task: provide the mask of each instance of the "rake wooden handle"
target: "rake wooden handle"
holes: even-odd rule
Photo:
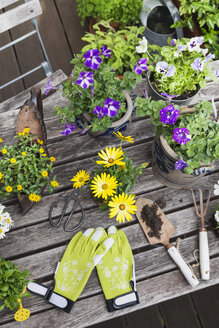
[[[206,229],[202,228],[199,232],[199,248],[200,264],[201,278],[204,280],[209,280],[210,276],[210,268],[209,253],[208,238]]]

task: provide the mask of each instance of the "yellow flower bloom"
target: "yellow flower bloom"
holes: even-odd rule
[[[41,155],[44,157],[46,157],[48,155],[45,153]]]
[[[102,149],[100,153],[98,153],[98,154],[101,159],[104,159],[100,161],[99,160],[95,162],[100,165],[102,164],[107,168],[113,165],[125,165],[125,164],[122,160],[124,159],[123,155],[123,152],[120,147],[116,149],[116,147],[110,148],[112,147],[108,148],[106,146],[105,151],[105,153]]]
[[[124,223],[126,218],[127,221],[133,220],[131,214],[134,214],[137,210],[137,206],[133,204],[135,204],[134,195],[130,195],[122,193],[123,194],[116,195],[113,197],[112,197],[111,201],[108,202],[109,207],[113,207],[110,210],[110,218],[112,218],[117,215],[116,219],[119,223],[123,222]]]
[[[3,177],[3,175],[1,171],[0,174],[0,181]]]
[[[59,186],[59,183],[56,181],[51,181],[52,188],[53,186],[54,188]]]
[[[41,173],[43,177],[47,177],[48,176],[48,172],[44,170],[45,171],[41,171],[43,172]]]
[[[108,196],[111,196],[116,193],[115,189],[117,188],[118,182],[117,182],[115,177],[114,176],[110,176],[110,174],[106,175],[106,173],[101,173],[101,176],[98,175],[95,177],[94,178],[91,183],[92,183],[90,188],[94,194],[95,197],[102,197],[103,199],[107,199]]]
[[[118,138],[123,141],[126,141],[132,143],[134,142],[134,138],[130,137],[132,136],[126,136],[128,137],[123,136],[121,132],[120,134],[119,130],[116,134],[116,132],[112,133]]]
[[[26,152],[24,152],[20,153],[24,156],[26,155]]]
[[[2,152],[3,156],[4,155],[8,152],[7,151],[4,147],[1,152]]]
[[[40,196],[33,193],[29,195],[29,200],[33,202],[37,202],[42,198]]]
[[[10,162],[13,164],[16,163],[16,159],[15,158],[11,158]]]
[[[19,137],[20,136],[24,136],[23,132],[18,132]]]
[[[7,186],[5,189],[8,193],[12,192],[13,188],[11,186]]]
[[[89,181],[90,175],[84,170],[79,170],[79,172],[77,172],[77,174],[69,181],[74,181],[75,183],[73,184],[73,188],[79,188],[83,186],[86,182],[87,181]]]
[[[52,162],[56,161],[56,158],[52,157],[50,157],[50,161]]]
[[[40,148],[39,152],[42,153],[44,153],[44,149],[42,148]]]
[[[1,139],[0,137],[0,143],[4,142],[3,141],[2,137]]]
[[[43,145],[43,141],[39,139],[37,140],[40,145]]]
[[[22,185],[17,185],[17,190],[20,191],[22,190]]]
[[[30,131],[30,128],[25,128],[23,131],[23,135],[27,135]]]

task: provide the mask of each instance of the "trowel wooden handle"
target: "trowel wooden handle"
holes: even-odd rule
[[[181,255],[176,248],[176,247],[170,244],[170,245],[167,246],[167,251],[173,260],[179,268],[187,281],[193,287],[197,286],[199,283],[198,279],[196,277],[190,268]]]
[[[199,232],[199,248],[200,264],[201,278],[204,280],[209,280],[210,274],[210,269],[209,252],[208,239],[207,235],[207,231],[205,228],[201,228]]]

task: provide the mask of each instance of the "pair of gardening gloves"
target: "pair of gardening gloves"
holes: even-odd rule
[[[94,267],[96,266],[98,275],[106,300],[109,312],[139,303],[138,295],[136,291],[136,286],[134,265],[134,261],[131,248],[127,239],[123,231],[118,231],[115,226],[110,226],[107,233],[103,228],[99,228],[95,229],[91,228],[87,230],[83,233],[79,232],[72,238],[62,258],[57,267],[54,278],[54,283],[50,288],[34,282],[28,284],[28,290],[38,295],[42,296],[50,303],[60,308],[69,313],[83,290]]]

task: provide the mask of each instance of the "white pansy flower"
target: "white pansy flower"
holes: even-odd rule
[[[147,44],[148,42],[146,38],[144,36],[143,38],[140,42],[139,40],[139,46],[136,46],[136,51],[139,53],[146,53],[147,51]]]
[[[219,211],[216,211],[215,216],[216,223],[217,221],[219,224]]]
[[[214,193],[215,195],[219,195],[219,180],[217,185],[216,183],[214,186]]]

